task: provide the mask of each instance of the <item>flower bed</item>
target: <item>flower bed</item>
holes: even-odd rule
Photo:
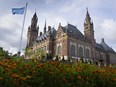
[[[0,60],[0,87],[116,87],[116,68],[107,68],[109,67],[102,68],[102,69],[94,65],[87,64],[83,64],[78,62],[73,64],[68,64],[63,62],[53,61],[49,61],[42,63],[39,61],[34,62],[33,60],[8,59],[2,59],[4,60]]]

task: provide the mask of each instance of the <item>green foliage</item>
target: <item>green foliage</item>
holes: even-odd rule
[[[70,62],[72,62],[72,57],[70,55],[68,58],[69,63]]]
[[[45,58],[45,51],[41,50],[43,49],[37,49],[34,53],[32,49],[33,48],[26,48],[26,55],[27,57],[31,57],[31,59],[39,60],[37,59],[42,60]]]
[[[13,57],[12,59],[8,59],[5,57],[5,53],[8,54],[7,52],[6,52],[2,49],[0,49],[0,54],[3,56],[0,56],[1,57],[2,57],[0,61],[0,87],[78,87],[116,87],[116,68],[114,64],[113,67],[113,68],[106,67],[102,68],[100,68],[94,65],[85,63],[87,64],[82,63],[83,61],[83,59],[81,59],[81,62],[70,63],[59,61],[49,61],[43,62],[36,60],[36,63],[35,61],[38,57],[43,58],[45,58],[45,54],[44,51],[38,49],[35,53],[34,52],[33,58],[35,58],[33,62],[33,59],[27,60],[22,59],[24,58],[19,58]],[[69,62],[72,61],[72,57],[69,57]],[[56,56],[56,59],[58,59],[58,56]],[[51,54],[51,56],[50,59],[52,56]],[[64,60],[64,55],[63,58]],[[42,60],[41,58],[40,60]],[[50,54],[49,55],[50,57]]]
[[[77,62],[73,64],[68,64],[64,62],[56,61],[48,61],[44,63],[43,63],[39,61],[34,62],[33,60],[26,60],[19,58],[15,58],[11,59],[2,59],[0,62],[0,87],[116,87],[116,68],[110,68],[108,67],[100,68],[96,66],[90,64],[86,64],[78,62]]]
[[[9,58],[8,51],[3,50],[2,46],[1,48],[0,46],[0,58]]]

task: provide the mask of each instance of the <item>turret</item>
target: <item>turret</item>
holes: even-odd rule
[[[37,38],[38,36],[39,26],[37,26],[38,19],[36,13],[36,11],[33,16],[31,21],[31,25],[28,27],[27,40],[27,47],[30,47]]]
[[[90,41],[91,47],[91,58],[94,59],[95,57],[95,50],[94,52],[95,48],[95,44],[94,33],[93,21],[92,23],[90,15],[87,8],[86,17],[84,23],[84,34],[86,38]]]
[[[37,26],[38,19],[36,13],[37,12],[35,12],[31,21],[31,27],[35,29]]]
[[[88,11],[88,10],[87,8],[86,17],[84,23],[84,34],[87,39],[90,40],[91,43],[94,44],[95,44],[94,41],[95,43],[94,34],[94,30],[93,23],[91,19],[90,15]]]

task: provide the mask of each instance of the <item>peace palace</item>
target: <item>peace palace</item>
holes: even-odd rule
[[[116,52],[109,46],[105,43],[104,38],[101,39],[101,43],[97,43],[94,37],[94,24],[92,21],[89,13],[87,9],[85,20],[84,23],[84,35],[81,33],[77,27],[73,25],[68,23],[66,26],[62,26],[60,22],[58,28],[58,29],[53,28],[55,27],[48,26],[48,29],[46,26],[46,22],[42,32],[39,33],[39,27],[37,26],[38,18],[36,12],[35,13],[32,18],[31,23],[32,24],[28,27],[27,38],[27,44],[26,48],[31,48],[31,51],[35,52],[38,49],[40,49],[47,53],[51,53],[54,58],[55,58],[57,54],[60,58],[64,57],[64,59],[69,59],[67,58],[71,57],[78,60],[83,57],[84,61],[90,60],[93,63],[99,62],[101,59],[103,62],[103,64],[107,65],[112,64],[116,64]],[[25,57],[28,59],[31,57]]]

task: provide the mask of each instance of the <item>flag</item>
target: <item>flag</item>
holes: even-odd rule
[[[25,10],[25,7],[21,7],[23,8],[12,8],[12,13],[13,15],[18,14],[23,14]]]

